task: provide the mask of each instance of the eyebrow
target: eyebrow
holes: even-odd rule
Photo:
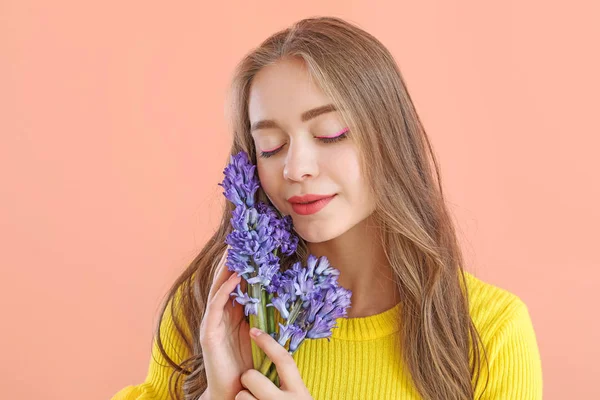
[[[329,112],[338,111],[334,104],[328,104],[307,111],[301,114],[301,121],[305,122],[318,116]],[[250,131],[252,132],[259,129],[275,128],[279,127],[274,120],[261,120],[252,124]]]

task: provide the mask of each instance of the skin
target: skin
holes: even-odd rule
[[[300,115],[308,110],[331,103],[327,96],[312,82],[302,61],[297,59],[285,59],[261,69],[256,75],[250,88],[249,105],[249,118],[252,127],[260,120],[274,120],[277,126],[252,130],[252,135],[257,154],[257,170],[263,189],[276,208],[284,215],[291,215],[296,233],[308,242],[309,252],[317,256],[326,256],[341,273],[338,281],[340,285],[352,291],[352,305],[348,311],[349,318],[373,315],[390,309],[400,301],[391,269],[385,260],[383,248],[373,227],[372,214],[375,208],[374,198],[361,174],[358,152],[349,132],[347,138],[331,143],[325,143],[318,138],[334,137],[346,127],[337,111],[328,112],[303,122]],[[315,215],[298,215],[287,200],[290,196],[308,194],[337,194],[329,204]],[[267,158],[261,157],[261,152],[278,151]]]
[[[277,387],[265,376],[255,369],[250,369],[243,373],[240,380],[245,389],[241,391],[236,395],[235,400],[313,400],[303,381],[293,358],[279,343],[269,335],[255,328],[249,332],[253,339],[257,344],[273,362],[276,366],[281,384],[281,388]]]
[[[226,265],[226,251],[220,260],[217,272],[210,288],[207,310],[200,327],[200,339],[208,382],[208,388],[202,396],[202,400],[222,399],[227,400],[233,399],[243,388],[239,378],[244,372],[253,367],[249,332],[250,328],[244,317],[244,307],[239,305],[233,306],[230,294],[242,280],[238,275],[229,271]],[[242,290],[246,289],[242,283]]]
[[[312,398],[302,379],[292,355],[272,337],[255,328],[251,329],[243,317],[243,307],[233,307],[230,298],[230,294],[242,279],[235,273],[231,273],[226,266],[226,252],[221,259],[209,293],[207,312],[201,323],[200,338],[208,383],[208,387],[199,399],[204,400],[308,400]],[[281,387],[278,387],[259,371],[253,368],[250,341],[251,337],[275,365],[280,379]]]

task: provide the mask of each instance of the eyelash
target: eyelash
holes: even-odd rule
[[[347,136],[348,129],[347,128],[342,131],[344,132],[339,135],[334,137],[320,137],[316,139],[318,139],[325,143],[332,143],[345,139]],[[260,156],[263,158],[268,158],[276,154],[283,146],[275,150],[267,152],[260,152]]]

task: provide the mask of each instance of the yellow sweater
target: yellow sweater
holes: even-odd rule
[[[329,343],[326,339],[306,340],[294,355],[295,360],[304,382],[315,400],[391,399],[404,400],[420,398],[401,359],[402,350],[398,344],[400,303],[394,307],[379,314],[360,318],[339,318]],[[484,282],[466,272],[470,303],[470,313],[486,347],[490,366],[488,386],[481,399],[533,400],[542,399],[542,381],[541,362],[534,330],[526,305],[514,294]],[[125,387],[114,396],[111,400],[167,400],[170,369],[159,364],[168,365],[154,344],[147,377],[144,383]],[[181,361],[185,355],[182,343],[172,340],[167,347],[168,354],[177,354],[176,361]],[[482,387],[486,380],[487,372],[484,367],[480,381],[475,393],[476,400],[481,395]],[[167,324],[162,332],[168,335],[172,332]]]

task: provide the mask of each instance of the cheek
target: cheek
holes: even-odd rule
[[[349,193],[356,193],[360,187],[364,186],[364,182],[360,168],[359,160],[355,150],[351,147],[342,149],[333,157],[329,157],[327,160],[327,170],[331,176],[331,178],[342,186],[340,189]]]
[[[279,204],[277,204],[277,196],[279,185],[279,181],[277,178],[278,171],[272,166],[265,167],[260,161],[257,166],[257,171],[261,186],[264,191],[272,202],[279,208]]]
[[[271,188],[274,184],[273,168],[266,167],[262,162],[258,162],[257,167],[257,172],[260,183],[263,189],[270,195]]]

